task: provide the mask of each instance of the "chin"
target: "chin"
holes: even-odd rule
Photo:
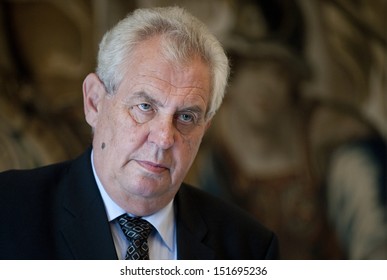
[[[128,190],[130,192],[139,196],[146,197],[150,197],[148,198],[159,196],[167,192],[171,188],[170,184],[165,183],[161,183],[160,180],[159,180],[152,178],[143,178],[143,179],[135,181],[129,185]]]

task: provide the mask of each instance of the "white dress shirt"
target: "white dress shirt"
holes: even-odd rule
[[[141,217],[153,225],[157,231],[152,232],[152,233],[148,239],[149,253],[150,260],[177,260],[176,230],[173,203],[173,199],[168,205],[159,211],[149,216]],[[94,167],[93,156],[93,151],[91,154],[91,160],[94,176],[103,200],[110,225],[115,246],[118,258],[121,259],[125,259],[126,251],[128,246],[128,242],[116,218],[125,213],[125,211],[112,200],[105,190],[105,189],[99,179]],[[133,216],[129,212],[128,215]]]

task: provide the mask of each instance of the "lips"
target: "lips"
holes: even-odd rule
[[[168,170],[169,168],[161,164],[159,164],[147,161],[139,161],[138,159],[137,163],[145,169],[150,172],[153,173],[159,174],[163,172]]]

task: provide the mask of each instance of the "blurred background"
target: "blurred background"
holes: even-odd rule
[[[245,209],[278,234],[283,259],[387,259],[387,181],[386,177],[387,103],[387,1],[383,0],[198,0],[194,1],[150,0],[0,0],[0,171],[13,168],[30,168],[73,158],[82,152],[91,143],[91,134],[83,116],[82,83],[85,76],[94,71],[99,40],[106,31],[135,8],[174,5],[185,7],[207,24],[223,44],[230,58],[232,69],[230,84],[223,106],[215,118],[192,169],[186,181],[234,203]]]

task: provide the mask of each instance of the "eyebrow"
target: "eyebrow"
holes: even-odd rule
[[[145,92],[143,91],[138,91],[133,94],[132,98],[144,98],[146,102],[154,104],[160,107],[164,107],[164,105],[159,101],[155,99]],[[204,112],[201,107],[197,105],[193,105],[193,106],[186,107],[181,110],[177,110],[180,112],[188,111],[196,113],[202,115],[200,114],[204,114]]]
[[[143,91],[138,91],[140,92],[135,92],[133,96],[130,98],[144,98],[146,102],[155,104],[160,107],[163,107],[163,104],[159,101],[155,99],[145,92]]]

